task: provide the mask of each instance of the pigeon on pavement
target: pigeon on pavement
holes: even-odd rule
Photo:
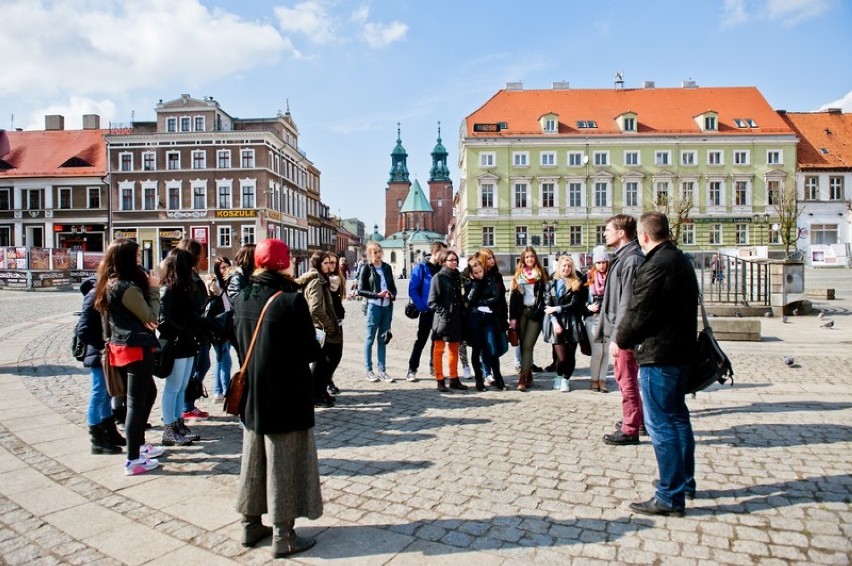
[[[794,365],[795,361],[793,357],[791,356],[785,356],[784,359],[784,363],[789,367]]]
[[[832,320],[830,320],[821,325],[821,328],[831,329],[834,325],[834,321]]]

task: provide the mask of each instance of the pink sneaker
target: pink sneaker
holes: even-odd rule
[[[182,418],[185,419],[203,420],[209,417],[209,413],[201,410],[196,407],[189,411],[182,413]]]
[[[129,476],[142,475],[159,467],[159,461],[152,458],[150,459],[142,457],[138,459],[126,461],[124,469],[125,475]]]
[[[150,459],[156,458],[160,456],[164,453],[164,448],[147,443],[140,446],[140,457]]]

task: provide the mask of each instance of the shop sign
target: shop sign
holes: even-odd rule
[[[182,239],[183,235],[183,231],[180,229],[175,230],[161,230],[159,233],[160,238]]]
[[[223,210],[217,210],[215,214],[216,218],[256,218],[258,215],[256,209],[225,209]]]
[[[128,230],[114,230],[114,234],[113,239],[119,239],[123,238],[126,239],[137,239],[137,229],[130,229]]]
[[[692,220],[697,223],[752,223],[753,221],[751,217],[723,217],[717,218],[709,217],[707,218],[696,218]]]

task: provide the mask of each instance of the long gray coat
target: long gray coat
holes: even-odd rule
[[[589,340],[609,343],[614,336],[627,308],[633,293],[633,287],[637,271],[644,261],[644,257],[637,241],[633,241],[618,249],[615,253],[609,267],[600,313],[600,323],[594,327]]]

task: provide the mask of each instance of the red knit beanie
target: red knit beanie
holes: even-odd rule
[[[255,268],[264,268],[276,271],[287,269],[290,264],[290,251],[288,246],[282,241],[278,239],[266,239],[257,244],[254,255]]]

